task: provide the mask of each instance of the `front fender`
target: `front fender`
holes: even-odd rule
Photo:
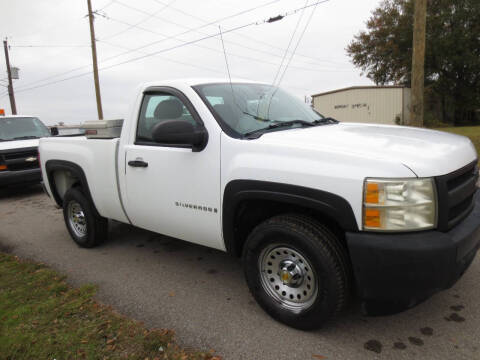
[[[235,234],[235,218],[238,206],[243,200],[269,200],[299,206],[303,208],[310,209],[323,214],[336,221],[343,230],[357,232],[358,228],[354,213],[348,201],[341,197],[332,193],[315,189],[299,186],[287,184],[264,181],[252,180],[233,180],[226,185],[223,200],[223,224],[222,222],[224,240],[227,251],[236,253]]]

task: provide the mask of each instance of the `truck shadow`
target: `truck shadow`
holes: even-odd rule
[[[345,311],[316,331],[304,332],[290,328],[273,320],[259,307],[250,294],[244,280],[241,261],[223,252],[160,235],[120,223],[113,223],[110,230],[112,240],[108,241],[110,246],[130,247],[132,256],[144,253],[158,257],[162,274],[167,278],[177,279],[173,284],[163,281],[162,286],[170,286],[180,292],[198,293],[190,296],[205,296],[204,303],[213,304],[234,322],[238,320],[235,313],[239,311],[251,320],[251,327],[259,326],[266,331],[274,331],[277,335],[286,337],[299,336],[310,342],[321,339],[332,343],[343,344],[338,338],[347,339],[348,347],[355,348],[360,352],[359,358],[373,356],[382,352],[388,357],[407,353],[411,351],[421,352],[425,344],[425,351],[439,341],[431,335],[441,332],[447,337],[454,333],[456,324],[476,314],[468,314],[471,310],[465,301],[461,301],[459,293],[464,292],[467,285],[478,271],[478,266],[470,270],[466,282],[461,280],[453,289],[441,292],[425,302],[409,310],[396,314],[372,317],[364,315],[358,298],[353,297]],[[170,302],[178,302],[178,310],[189,306],[193,312],[195,305],[185,299],[176,299],[170,298]],[[179,283],[178,279],[184,279],[193,274],[199,279],[193,285],[187,281]],[[450,351],[456,352],[453,342]],[[205,291],[205,289],[215,289],[215,291]],[[242,328],[237,331],[247,331]],[[461,337],[461,332],[455,335]]]
[[[43,192],[43,187],[39,184],[35,184],[31,185],[22,185],[14,186],[0,187],[0,200],[5,199],[12,199],[14,198],[20,200],[24,198],[39,194]]]
[[[159,234],[130,225],[114,221],[110,221],[109,226],[109,237],[105,245],[116,247],[134,247],[143,252],[149,252],[153,254],[159,254],[170,257],[174,256],[176,260],[184,260],[188,262],[196,261],[200,263],[204,260],[212,260],[221,262],[236,263],[239,270],[241,270],[240,260],[222,251]],[[217,270],[210,269],[207,273],[216,273]]]

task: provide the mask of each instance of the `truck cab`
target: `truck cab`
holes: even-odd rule
[[[258,303],[277,320],[300,329],[315,329],[344,308],[354,293],[361,298],[370,314],[384,303],[397,311],[413,306],[438,291],[452,286],[472,262],[480,243],[480,198],[476,186],[478,176],[477,153],[468,138],[436,131],[398,126],[345,123],[323,116],[284,90],[257,82],[195,79],[151,82],[138,88],[118,136],[103,135],[98,129],[87,129],[84,137],[57,139],[47,138],[40,141],[41,164],[47,193],[63,208],[66,226],[73,240],[81,247],[94,247],[108,236],[108,219],[113,219],[155,232],[228,252],[242,258],[247,284]]]

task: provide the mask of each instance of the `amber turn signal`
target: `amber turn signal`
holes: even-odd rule
[[[365,203],[370,204],[378,204],[379,202],[379,187],[378,183],[367,183],[366,186],[365,199]]]
[[[381,228],[380,211],[376,209],[365,209],[365,212],[364,225],[368,227],[375,228]]]

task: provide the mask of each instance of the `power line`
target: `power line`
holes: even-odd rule
[[[233,18],[258,9],[265,7],[283,0],[273,0],[264,4],[251,8],[229,15],[193,29],[186,31],[180,33],[170,37],[153,42],[137,48],[126,51],[120,53],[107,58],[103,60],[105,62],[138,50],[155,45],[161,42],[175,37],[184,35],[191,32],[222,21]],[[22,88],[46,81],[55,78],[92,66],[90,64],[71,69],[64,72],[41,79],[35,81],[24,85],[19,88]],[[112,0],[105,6],[101,10],[105,9],[106,7],[116,3],[131,9],[136,9],[129,5],[124,3],[117,0]]]
[[[49,76],[42,79],[37,80],[30,83],[25,84],[19,87],[20,90],[26,87],[39,83],[68,74],[74,72],[78,70],[84,69],[89,67],[93,64],[87,64],[89,65],[85,65],[78,67],[74,68],[64,72],[56,74],[56,75]]]
[[[305,10],[303,10],[300,16],[297,21],[296,25],[293,31],[288,44],[286,48],[280,64],[275,75],[272,85],[274,85],[276,81],[284,63],[284,61],[290,48],[292,42],[299,26],[304,15]],[[305,6],[307,5],[309,0],[305,0]]]
[[[319,2],[317,2],[313,8],[309,17],[297,42],[295,47],[292,52],[285,68],[280,78],[277,86],[281,86],[280,85],[286,72],[301,41],[312,19],[316,9]],[[325,0],[328,1],[330,0]]]
[[[172,0],[168,3],[163,5],[163,7],[156,11],[150,14],[147,14],[147,16],[141,20],[134,24],[129,25],[127,28],[121,31],[111,35],[106,38],[106,39],[110,39],[114,37],[118,36],[126,32],[144,22],[145,22],[153,17],[156,17],[159,13],[163,11],[174,3],[177,0]]]
[[[319,2],[316,2],[314,7],[304,27],[302,32],[299,37],[295,46],[280,78],[277,84],[276,86],[275,84],[275,89],[272,93],[268,106],[267,115],[269,115],[270,110],[270,106],[274,96],[278,89],[288,68],[293,57],[309,25],[315,11]],[[291,37],[293,38],[294,33]],[[327,1],[329,0],[324,0]],[[296,33],[296,28],[295,31]]]
[[[210,25],[214,25],[221,21],[223,21],[254,11],[271,5],[278,2],[283,1],[281,0],[273,0],[268,2],[239,12],[231,15],[229,15],[218,20],[213,20],[215,21],[208,22],[202,26],[200,27],[202,28]],[[163,3],[157,0],[153,0],[158,3]],[[118,4],[119,3],[121,2],[117,0]]]
[[[117,63],[99,68],[99,71],[106,70],[118,66],[137,61],[146,58],[157,55],[161,53],[169,51],[199,42],[211,38],[216,37],[221,33],[217,33],[206,36],[177,45],[166,48],[139,56]],[[72,79],[91,74],[91,72],[87,72],[85,73],[77,74],[77,75],[40,85],[27,88],[23,88],[17,92],[27,91]],[[260,21],[255,21],[226,30],[222,32],[224,34],[236,31],[252,26],[260,25],[268,23],[268,18]],[[322,0],[298,9],[293,10],[284,14],[283,17],[289,16],[294,14],[300,10],[308,8],[328,1],[330,0]],[[148,46],[143,46],[138,48],[130,50],[127,52],[135,51]]]
[[[114,64],[106,66],[99,68],[99,72],[100,71],[108,69],[125,64],[136,61],[162,53],[182,47],[193,44],[197,42],[201,41],[218,36],[220,34],[216,33],[199,39],[197,39],[181,44],[167,48],[162,49],[153,53],[149,53]],[[66,78],[40,85],[27,88],[23,88],[16,92],[22,92],[50,85],[69,80],[91,74],[91,71],[79,74]],[[242,28],[249,26],[256,25],[260,25],[255,22],[252,22],[247,24],[243,25],[224,31],[224,33],[229,32],[235,31]],[[133,49],[132,51],[135,51],[139,49]]]
[[[104,67],[104,69],[143,59],[144,58],[156,55],[157,54],[175,49],[188,45],[194,44],[201,41],[217,36],[221,33],[216,33],[214,34],[208,35],[201,38],[190,41],[187,41],[182,44],[174,46],[147,54],[130,59],[124,61],[110,66]],[[251,22],[243,25],[238,26],[222,32],[224,34],[239,30],[248,27],[255,25],[259,25],[264,24],[269,22],[268,19],[263,19],[265,20]],[[284,17],[295,14],[300,10],[301,10],[315,6],[315,7],[319,4],[326,2],[330,0],[320,0],[312,4],[284,13],[281,17]],[[135,51],[148,46],[143,46],[132,50]],[[302,37],[304,33],[306,29],[303,30]],[[297,45],[298,48],[298,42]]]
[[[239,16],[244,14],[275,3],[282,0],[274,0],[267,3],[235,13],[219,19],[213,21],[197,27],[192,29],[187,30],[178,34],[171,36],[166,37],[168,38],[158,40],[137,48],[133,49],[130,51],[126,51],[124,54],[137,50],[152,46],[164,41],[193,32],[211,25],[213,25],[231,18]],[[115,0],[116,3],[133,10],[139,10],[129,5],[124,3],[118,0]],[[118,55],[121,56],[122,54]]]
[[[9,45],[10,48],[73,48],[84,47],[88,47],[91,45]]]
[[[284,49],[282,47],[274,45],[266,41],[263,41],[257,38],[252,37],[245,34],[237,33],[235,35],[263,45],[269,47],[273,49],[281,50],[283,53]],[[345,63],[341,63],[327,59],[323,59],[299,53],[296,54],[300,56],[319,62],[325,62],[337,65],[341,64],[342,65],[346,65]],[[191,14],[185,11],[174,6],[171,6],[170,9],[177,12],[202,22],[203,23],[209,23],[203,19],[198,16]],[[166,4],[159,0],[153,0],[160,4]],[[281,1],[283,0],[278,0]],[[268,53],[271,54],[273,53]]]
[[[196,64],[189,63],[171,59],[165,57],[161,57],[157,57],[163,61],[166,61],[174,63],[203,70],[205,70],[216,73],[223,74],[223,72],[219,70],[211,68]],[[130,48],[120,45],[116,44],[103,40],[102,43],[104,43],[113,47],[120,48],[125,50]]]
[[[110,1],[104,5],[104,6],[97,10],[95,11],[102,11],[113,4],[114,2],[115,4],[115,0],[112,0]]]
[[[219,74],[224,75],[224,72],[220,70],[208,67],[206,67],[202,65],[194,64],[177,60],[169,59],[171,58],[162,57],[157,55],[156,57],[164,61],[182,65],[189,67],[195,68],[208,71]],[[101,41],[104,43],[113,47],[125,49],[129,49],[130,48],[124,46],[105,41]],[[307,89],[300,87],[294,86],[290,86],[289,84],[289,87],[298,89],[304,91],[309,92],[313,91],[311,89]]]
[[[144,31],[162,36],[166,38],[171,39],[172,37],[147,28],[138,26],[138,24],[131,24],[122,20],[117,19],[110,16],[104,15],[100,15],[109,20],[123,24],[128,26],[128,30],[133,28],[137,28]],[[250,47],[240,43],[229,40],[223,40],[228,43],[257,52],[284,59],[287,54],[281,55],[260,49]],[[158,16],[152,16],[155,18],[175,25],[198,33],[203,35],[207,35],[207,33],[201,31],[195,30],[198,28],[192,28],[168,19],[163,18]],[[128,5],[122,3],[118,1],[117,2],[121,5],[127,6],[130,9],[138,12],[144,14],[149,14],[149,13],[141,9]],[[244,55],[238,55],[238,57],[241,57],[259,62],[262,62],[258,59],[254,59],[250,58]],[[173,39],[180,41],[184,41],[174,35]],[[203,47],[211,50],[217,51],[217,49],[207,48],[209,47]],[[313,71],[315,70],[309,67],[308,71]],[[105,39],[109,39],[114,36],[109,36]],[[277,64],[269,62],[277,67]],[[307,70],[304,68],[302,68],[296,67],[300,69]],[[310,63],[307,65],[312,66],[312,64]],[[319,69],[320,71],[325,69]],[[194,18],[199,18],[195,16]],[[184,13],[183,11],[180,12]]]
[[[165,38],[165,41],[167,38],[175,40],[184,43],[188,40],[184,40],[177,37],[173,37],[158,32],[153,30],[138,26],[132,24],[132,26],[136,27],[141,30],[161,36]],[[227,53],[228,55],[256,62],[277,66],[278,64],[264,60],[256,58],[249,57],[245,55],[243,55],[232,53]],[[192,46],[194,46],[214,52],[221,53],[222,51],[216,48],[213,48],[205,45],[195,44]],[[296,66],[292,66],[292,67],[300,70],[313,72],[322,71],[326,69],[317,69],[309,67],[309,68],[302,67]],[[129,24],[125,22],[111,17],[107,17],[107,19],[117,22],[122,22],[120,23]],[[203,32],[198,32],[203,35],[209,35]],[[283,59],[282,57],[282,64],[285,57],[286,57],[287,53],[286,52]],[[103,40],[97,40],[100,42],[106,42]],[[135,51],[135,49],[130,49],[130,51]],[[278,57],[280,56],[273,54]],[[280,68],[278,72],[280,72]]]

